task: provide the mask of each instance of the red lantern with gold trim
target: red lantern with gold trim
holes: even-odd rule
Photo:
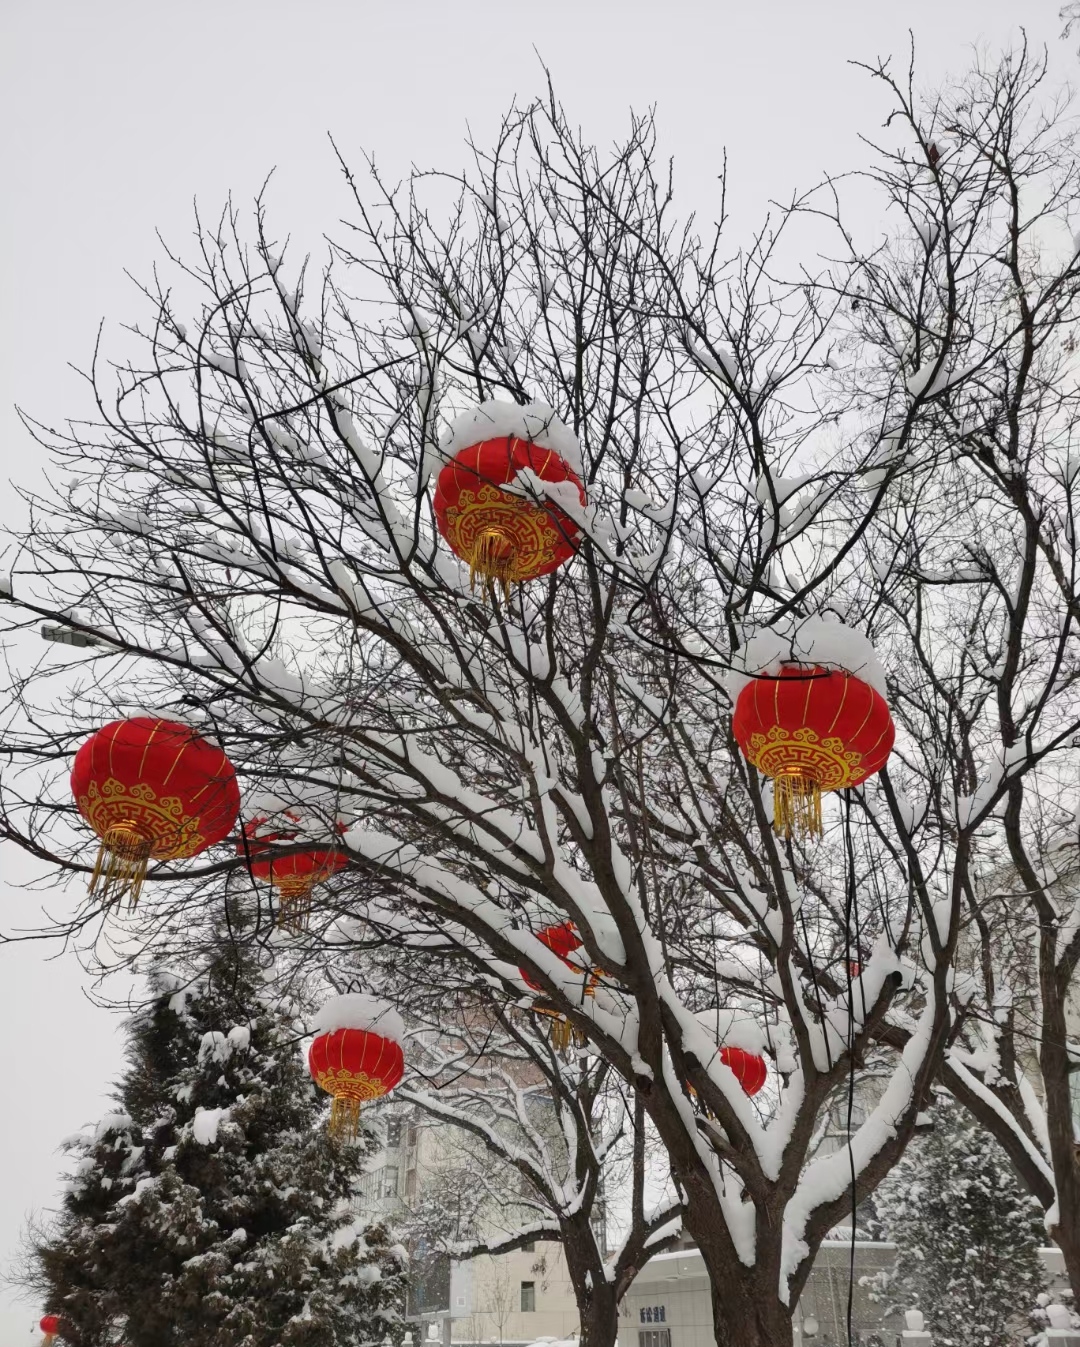
[[[260,815],[244,825],[244,840],[239,845],[240,852],[249,856],[249,871],[255,879],[268,881],[277,889],[279,896],[278,926],[295,934],[305,929],[310,913],[313,888],[328,879],[348,865],[348,857],[336,849],[315,847],[281,855],[268,855],[274,842],[288,842],[295,839],[297,832],[285,830],[268,831],[269,817]],[[289,822],[299,825],[304,821],[293,811],[285,811],[283,817]],[[344,831],[344,824],[337,824],[338,832]]]
[[[333,1096],[330,1121],[331,1134],[341,1139],[353,1139],[358,1133],[361,1103],[387,1095],[400,1081],[404,1072],[404,1058],[401,1040],[404,1035],[404,1026],[397,1012],[370,997],[356,994],[346,994],[334,998],[322,1007],[314,1024],[317,1034],[310,1048],[308,1059],[310,1074],[319,1087]]]
[[[581,480],[558,453],[512,435],[482,441],[461,450],[439,473],[433,503],[437,526],[453,552],[470,565],[470,581],[474,586],[478,578],[485,594],[497,583],[508,598],[511,583],[524,582],[549,573],[572,557],[579,533],[567,513],[549,501],[542,504],[502,489],[513,482],[519,472],[526,468],[547,483],[571,482],[582,505],[587,501]]]
[[[585,970],[569,960],[568,956],[583,946],[573,921],[550,926],[536,933],[536,938],[556,955],[572,972],[586,977]],[[533,1012],[548,1017],[552,1020],[550,1032],[552,1044],[560,1052],[566,1052],[571,1045],[582,1046],[584,1041],[579,1031],[575,1030],[564,1016],[556,1011],[534,1006]],[[584,996],[593,996],[600,977],[600,970],[593,970],[588,973],[583,992]],[[538,991],[542,990],[541,986],[523,967],[518,970],[523,981],[532,989]]]
[[[60,1316],[53,1314],[46,1314],[41,1318],[39,1326],[43,1335],[42,1347],[50,1347],[60,1332],[62,1322]]]
[[[149,861],[193,857],[228,836],[238,818],[240,799],[234,768],[222,749],[212,745],[188,725],[146,716],[107,724],[80,747],[71,772],[71,788],[79,811],[102,840],[89,891],[100,889],[107,903],[129,894],[132,907],[137,902]]]
[[[746,1095],[751,1097],[758,1093],[767,1080],[767,1068],[764,1058],[739,1047],[725,1046],[720,1050],[720,1061],[732,1070]]]
[[[733,734],[746,759],[772,781],[774,786],[774,827],[788,837],[794,828],[821,833],[821,793],[859,785],[884,766],[894,743],[895,729],[885,699],[867,683],[846,672],[810,665],[784,664],[776,676],[752,678],[738,694],[732,724]]]

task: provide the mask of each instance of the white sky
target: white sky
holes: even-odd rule
[[[244,206],[272,167],[277,170],[269,198],[272,227],[312,250],[349,209],[331,158],[327,130],[357,167],[362,145],[374,152],[391,179],[416,164],[463,168],[467,127],[483,145],[514,95],[524,100],[541,89],[540,58],[548,64],[572,120],[603,146],[624,130],[628,108],[657,105],[662,152],[674,155],[682,208],[709,214],[723,147],[727,146],[735,220],[756,220],[768,201],[865,160],[857,133],[876,134],[882,121],[882,97],[847,61],[892,53],[905,63],[908,27],[914,31],[923,86],[965,67],[974,43],[996,49],[1016,38],[1022,21],[1032,42],[1049,44],[1055,84],[1076,72],[1075,44],[1058,42],[1057,0],[911,0],[903,6],[878,0],[697,0],[543,0],[407,0],[178,0],[8,0],[0,12],[0,124],[3,128],[2,298],[0,335],[0,526],[20,516],[7,481],[39,486],[44,465],[12,411],[16,402],[49,424],[86,411],[85,393],[67,364],[87,364],[98,323],[106,319],[106,335],[144,313],[125,270],[145,277],[156,254],[155,227],[183,248],[191,237],[191,201],[215,214],[228,191]],[[9,1260],[28,1212],[56,1203],[59,1140],[102,1111],[104,1093],[121,1066],[114,1017],[89,1005],[75,958],[50,947],[0,945],[0,1265]],[[38,899],[15,886],[30,873],[22,856],[0,850],[0,930],[34,925]],[[30,1347],[39,1311],[0,1290],[0,1347]]]

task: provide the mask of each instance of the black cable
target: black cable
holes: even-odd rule
[[[854,1002],[852,985],[851,936],[852,915],[857,912],[855,860],[851,829],[851,793],[846,791],[844,797],[844,825],[846,868],[845,899],[845,957],[848,1000],[848,1053],[849,1057],[846,1130],[851,1182],[851,1232],[849,1244],[849,1280],[846,1313],[848,1347],[853,1345],[853,1314],[857,1204],[855,1163],[852,1145],[852,1124],[854,1105],[855,1073],[854,1046]]]

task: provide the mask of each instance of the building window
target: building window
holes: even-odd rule
[[[398,1196],[399,1171],[396,1166],[383,1168],[382,1174],[383,1178],[381,1189],[381,1196],[386,1199]]]
[[[638,1339],[639,1347],[671,1347],[671,1340],[670,1329],[639,1330]]]
[[[395,1147],[400,1144],[402,1128],[402,1121],[400,1117],[395,1117],[388,1120],[387,1127],[387,1134],[386,1138],[388,1147]]]
[[[522,1281],[520,1287],[520,1307],[522,1312],[530,1312],[535,1311],[535,1282],[531,1281]]]

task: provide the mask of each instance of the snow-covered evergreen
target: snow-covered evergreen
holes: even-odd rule
[[[70,1179],[59,1218],[35,1243],[36,1275],[48,1308],[64,1316],[65,1338],[83,1347],[120,1343],[130,1347],[348,1347],[400,1336],[404,1273],[402,1252],[381,1228],[359,1229],[346,1206],[362,1157],[357,1147],[336,1145],[319,1123],[323,1105],[309,1080],[297,1045],[301,1029],[288,1006],[267,1005],[251,956],[230,945],[194,978],[159,971],[151,977],[152,1001],[129,1024],[128,1068],[116,1092],[116,1109],[67,1144]]]
[[[1039,1253],[1039,1202],[1024,1192],[1005,1153],[994,1139],[945,1096],[935,1105],[933,1130],[915,1140],[875,1195],[875,1204],[888,1236],[898,1244],[896,1271],[882,1281],[882,1293],[901,1308],[920,1308],[936,1341],[959,1347],[1010,1347],[1025,1340],[1025,1325],[1043,1287],[1044,1272]]]

